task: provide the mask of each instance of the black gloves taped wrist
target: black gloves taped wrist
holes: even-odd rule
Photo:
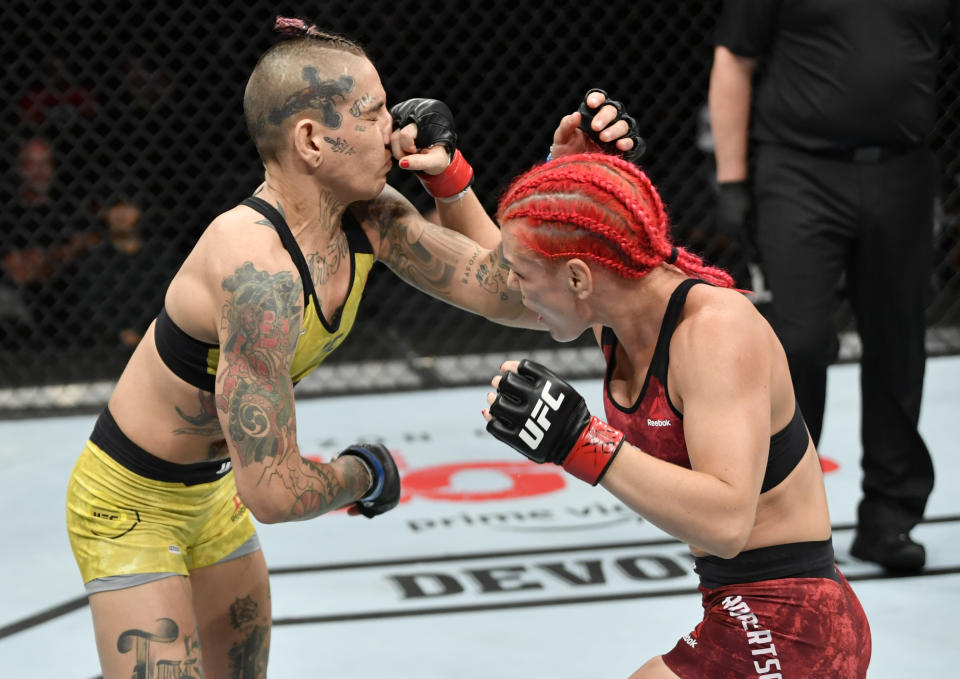
[[[393,129],[396,130],[414,122],[417,126],[416,144],[418,149],[425,149],[441,143],[446,149],[451,157],[456,149],[458,140],[452,113],[447,105],[439,100],[423,98],[414,98],[395,104],[390,110],[393,121]]]
[[[390,453],[385,446],[378,444],[358,444],[349,447],[342,451],[337,457],[344,455],[353,455],[359,457],[366,465],[371,472],[371,485],[366,495],[357,502],[360,511],[365,517],[372,518],[396,507],[399,502],[401,491],[399,471]]]

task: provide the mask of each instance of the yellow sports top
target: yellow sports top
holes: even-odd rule
[[[298,341],[290,371],[292,382],[297,383],[318,366],[342,343],[353,327],[369,273],[375,261],[371,245],[359,224],[347,211],[344,216],[343,227],[349,243],[351,272],[349,291],[343,306],[334,313],[330,322],[324,318],[306,261],[282,215],[268,203],[257,197],[249,197],[241,203],[264,215],[274,227],[297,268],[304,287],[304,306],[301,335]],[[219,356],[219,345],[200,341],[190,336],[174,323],[163,308],[158,316],[155,328],[156,345],[162,360],[174,373],[197,388],[213,393]]]

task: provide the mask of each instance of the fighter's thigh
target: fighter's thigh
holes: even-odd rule
[[[176,575],[134,587],[92,594],[89,599],[93,617],[97,646],[104,679],[128,679],[132,676],[158,676],[201,677],[203,672],[197,625],[192,607],[191,586],[187,577]]]
[[[663,661],[661,656],[657,656],[651,659],[635,672],[631,675],[629,679],[680,679],[677,675],[668,668]]]
[[[191,571],[194,608],[197,613],[200,638],[204,654],[205,678],[212,679],[241,676],[246,677],[265,677],[268,658],[272,615],[267,567],[261,549],[245,556]]]

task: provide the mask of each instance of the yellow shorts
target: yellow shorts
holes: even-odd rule
[[[100,578],[138,574],[187,574],[190,570],[211,565],[231,555],[246,543],[255,543],[255,528],[249,512],[238,496],[232,470],[212,482],[189,485],[181,482],[161,481],[133,472],[92,441],[88,441],[73,470],[67,492],[66,511],[69,536],[74,555],[85,583]]]

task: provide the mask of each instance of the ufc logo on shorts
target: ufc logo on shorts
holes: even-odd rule
[[[551,424],[547,416],[549,410],[557,411],[566,396],[561,393],[557,398],[548,393],[552,385],[548,379],[544,385],[540,397],[535,404],[530,416],[524,424],[524,428],[519,432],[519,438],[532,450],[536,450],[543,439],[545,432],[549,429]]]

